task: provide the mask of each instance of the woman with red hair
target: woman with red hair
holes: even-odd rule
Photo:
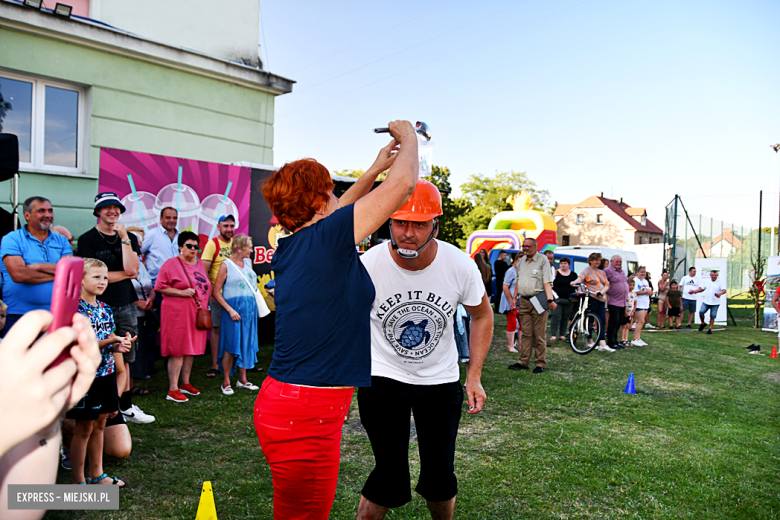
[[[309,519],[328,518],[335,494],[340,456],[341,431],[356,386],[371,386],[370,311],[375,295],[373,283],[359,259],[355,246],[379,228],[411,196],[417,182],[418,164],[417,139],[413,126],[407,121],[396,121],[388,124],[393,141],[381,150],[375,162],[339,200],[333,193],[334,185],[327,169],[311,158],[287,163],[264,182],[262,192],[275,217],[292,234],[280,240],[272,262],[276,287],[276,329],[273,359],[255,404],[254,422],[262,450],[272,469],[274,491],[274,517],[278,519],[304,518]],[[391,167],[386,180],[371,192],[377,175]]]

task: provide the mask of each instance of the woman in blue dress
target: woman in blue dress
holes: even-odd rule
[[[236,385],[239,389],[260,390],[257,386],[247,380],[246,371],[253,369],[257,361],[258,343],[257,326],[258,310],[253,291],[256,290],[257,280],[249,257],[253,249],[252,238],[240,233],[232,238],[232,256],[221,263],[213,289],[213,297],[222,307],[222,314],[218,356],[221,360],[224,379],[220,389],[224,395],[233,395],[234,391],[231,386],[230,378],[238,370],[238,380]]]

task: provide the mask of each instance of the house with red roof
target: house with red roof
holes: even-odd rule
[[[646,209],[641,207],[631,207],[621,199],[617,200],[604,197],[602,192],[599,196],[592,196],[577,204],[560,204],[555,208],[554,216],[557,226],[557,243],[561,246],[596,245],[622,249],[629,245],[661,243],[663,239],[663,230],[647,219]]]

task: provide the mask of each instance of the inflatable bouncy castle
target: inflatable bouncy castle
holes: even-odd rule
[[[538,211],[532,210],[533,202],[529,194],[523,190],[520,194],[508,197],[507,202],[513,206],[513,211],[504,211],[497,214],[491,219],[487,230],[479,230],[474,232],[469,236],[466,247],[466,252],[473,258],[479,250],[485,249],[489,252],[493,249],[508,249],[519,250],[525,237],[536,239],[539,252],[554,250],[557,246],[557,226],[552,216]]]

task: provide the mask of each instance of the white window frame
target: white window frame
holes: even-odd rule
[[[576,224],[580,225],[584,224],[584,214],[576,214]]]
[[[66,175],[83,175],[85,164],[85,123],[86,89],[76,85],[13,73],[0,68],[0,76],[32,84],[32,93],[30,151],[31,162],[19,162],[19,168],[21,172],[44,173]],[[69,167],[44,164],[44,158],[45,146],[44,142],[45,130],[45,98],[47,86],[78,92],[77,120],[76,167]]]

